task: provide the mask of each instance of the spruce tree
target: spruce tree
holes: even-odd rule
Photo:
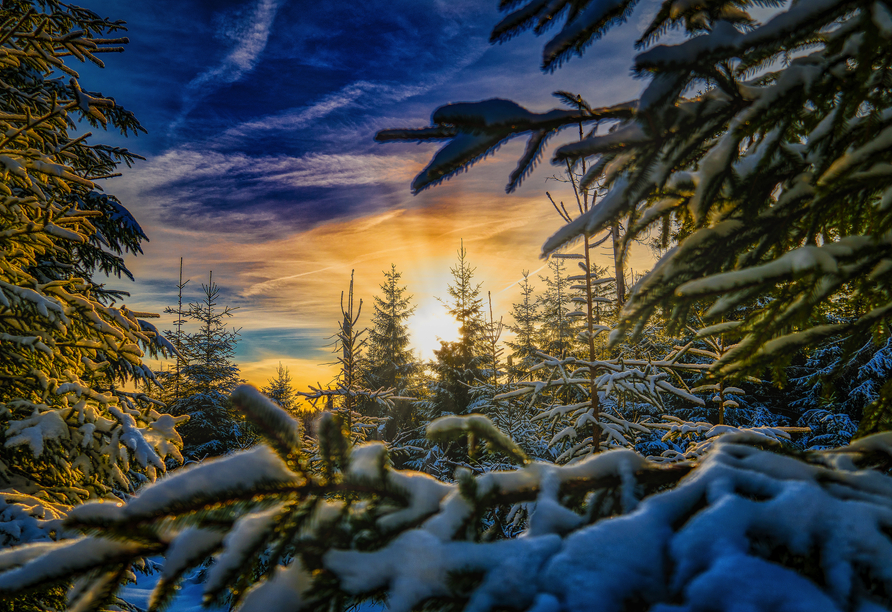
[[[361,374],[365,362],[363,354],[363,349],[368,340],[362,337],[367,329],[359,329],[357,325],[361,314],[362,302],[361,298],[354,316],[354,285],[353,270],[351,274],[346,306],[344,302],[344,294],[342,290],[340,303],[342,317],[336,337],[334,349],[340,368],[337,383],[338,388],[344,391],[338,396],[341,401],[340,407],[346,418],[347,431],[351,431],[354,417],[354,411],[357,407],[357,400],[355,390],[361,387]]]
[[[538,326],[540,321],[539,304],[535,296],[534,288],[530,283],[528,271],[523,271],[523,279],[520,283],[521,297],[519,302],[513,304],[511,313],[514,323],[505,327],[514,334],[514,338],[505,342],[511,352],[508,369],[510,375],[513,380],[525,379],[530,375],[532,367],[539,361],[539,335]]]
[[[403,391],[414,364],[414,360],[409,345],[409,334],[407,322],[416,309],[411,305],[412,295],[406,295],[406,287],[398,285],[401,276],[393,263],[390,270],[384,272],[385,280],[380,286],[382,294],[374,298],[374,312],[372,318],[372,327],[369,331],[368,367],[366,376],[370,387],[377,388],[392,388]]]
[[[573,296],[570,289],[571,284],[565,262],[562,258],[551,258],[548,264],[548,274],[540,277],[544,285],[544,289],[538,297],[541,316],[541,324],[539,328],[540,338],[540,344],[545,353],[561,358],[567,357],[572,353],[578,331],[578,325],[569,314],[575,309],[572,304]]]
[[[363,301],[356,306],[354,296],[354,271],[352,271],[347,295],[342,290],[340,300],[341,317],[338,323],[338,331],[333,337],[333,351],[337,358],[338,373],[332,385],[311,387],[309,392],[298,392],[299,396],[307,398],[313,406],[337,416],[336,425],[329,424],[345,431],[353,443],[379,437],[389,419],[394,406],[394,388],[366,388],[364,373],[368,367],[365,355],[368,339],[363,337],[368,330],[359,326]],[[317,447],[316,460],[320,461],[325,452],[324,447]],[[319,440],[319,444],[324,444],[324,435]]]
[[[485,394],[487,403],[495,409],[493,399],[502,389],[502,380],[507,374],[502,365],[504,350],[500,343],[501,335],[505,328],[503,320],[495,321],[492,306],[491,292],[487,292],[488,318],[485,323],[483,338],[485,350],[482,356],[482,363],[481,376],[475,389],[486,388]]]
[[[142,361],[145,353],[156,356],[171,348],[143,314],[115,304],[128,293],[105,287],[110,277],[134,279],[124,261],[125,254],[138,255],[146,234],[118,198],[103,192],[104,180],[113,177],[120,163],[129,166],[140,157],[125,149],[99,143],[83,128],[108,129],[128,135],[144,131],[134,115],[106,96],[83,85],[74,65],[89,62],[102,68],[101,54],[123,51],[122,24],[55,0],[11,0],[0,5],[0,254],[0,429],[4,443],[0,451],[0,487],[3,491],[2,543],[61,535],[47,520],[86,499],[132,492],[139,483],[165,470],[164,457],[180,460],[174,419],[143,393],[134,391],[134,385],[153,383],[153,373]]]
[[[165,330],[164,335],[176,350],[175,358],[173,366],[155,374],[162,380],[163,388],[161,396],[165,402],[170,403],[182,398],[182,369],[185,364],[183,356],[185,350],[184,345],[183,326],[188,323],[188,310],[184,310],[183,303],[183,291],[190,279],[183,281],[183,258],[180,259],[177,303],[176,307],[166,307],[164,313],[174,315],[174,330]]]
[[[219,308],[220,288],[214,281],[212,271],[207,284],[202,283],[202,300],[190,303],[184,317],[197,326],[196,331],[182,333],[181,398],[171,403],[169,407],[173,414],[180,416],[187,415],[190,419],[180,429],[184,442],[184,454],[193,461],[220,455],[251,444],[255,435],[241,418],[233,412],[227,398],[241,381],[238,367],[233,361],[239,330],[226,327],[226,320],[233,316],[234,308],[226,306]]]
[[[502,320],[496,321],[493,314],[491,292],[488,292],[488,314],[484,331],[485,352],[482,357],[481,379],[476,380],[471,390],[471,402],[468,409],[471,414],[482,414],[489,418],[498,429],[506,434],[530,457],[545,458],[550,454],[543,428],[532,421],[538,412],[522,400],[509,395],[516,388],[510,372],[503,362],[504,349],[501,343],[501,336],[505,326]],[[488,453],[484,456],[472,456],[478,469],[489,471],[509,468],[514,464],[512,456]],[[469,450],[472,455],[478,454],[473,444]]]
[[[277,366],[276,377],[269,379],[267,386],[261,389],[261,392],[283,409],[290,413],[296,413],[298,406],[298,400],[288,368],[283,366],[281,362]]]
[[[577,282],[569,287],[577,294],[569,299],[579,308],[565,315],[569,321],[584,321],[584,328],[577,338],[582,340],[586,347],[578,352],[588,363],[588,409],[591,414],[592,448],[595,452],[600,448],[601,430],[601,400],[596,379],[596,346],[599,342],[601,334],[606,328],[602,323],[601,310],[604,302],[611,302],[604,295],[605,284],[612,279],[599,278],[602,274],[593,262],[593,249],[611,237],[614,248],[614,260],[616,275],[612,282],[616,287],[616,303],[619,307],[624,301],[625,290],[622,261],[618,256],[617,224],[607,235],[593,242],[589,235],[583,236],[583,254],[554,254],[555,265],[566,259],[576,260],[584,274],[567,277],[568,283]],[[580,177],[568,162],[566,176],[572,188],[580,216],[588,212],[596,197],[591,188],[581,188],[580,181],[586,170],[585,160],[581,160]],[[574,96],[566,92],[557,92],[557,96],[579,110],[590,108],[579,95]],[[554,208],[565,223],[572,224],[573,218],[561,201],[559,208],[550,195],[546,193]],[[579,121],[579,140],[584,140],[583,124]],[[565,352],[553,353],[563,358]]]
[[[470,264],[463,243],[457,252],[458,260],[456,265],[450,268],[453,280],[448,286],[449,301],[444,302],[448,313],[458,321],[460,338],[454,342],[441,342],[441,349],[435,351],[436,359],[435,370],[438,379],[434,382],[433,417],[444,413],[465,414],[471,401],[470,390],[476,380],[482,378],[482,370],[485,351],[483,304],[480,296],[481,284],[473,281],[475,269]]]
[[[400,274],[393,263],[389,271],[384,271],[384,282],[380,285],[381,295],[374,297],[374,311],[369,336],[368,354],[364,376],[366,386],[371,389],[393,389],[398,396],[413,395],[417,390],[410,391],[410,387],[415,387],[416,376],[420,368],[409,346],[408,320],[416,309],[411,304],[412,296],[407,294],[406,286],[400,286]],[[397,400],[386,428],[386,439],[392,439],[402,430],[410,426],[414,416],[413,402],[406,400]],[[378,402],[366,402],[362,412],[381,417],[382,406]]]

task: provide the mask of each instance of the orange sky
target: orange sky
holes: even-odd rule
[[[542,242],[562,224],[545,196],[546,189],[556,198],[570,202],[571,193],[560,183],[547,179],[549,167],[542,168],[516,195],[499,194],[500,178],[507,176],[519,146],[507,146],[498,158],[487,160],[471,171],[392,209],[326,224],[280,239],[254,243],[238,241],[238,233],[217,234],[156,226],[144,255],[131,261],[137,280],[150,277],[176,284],[178,257],[185,257],[185,274],[195,286],[206,279],[207,269],[214,269],[214,278],[224,289],[221,302],[240,306],[231,322],[248,338],[252,332],[284,328],[306,336],[307,347],[285,351],[259,346],[251,350],[249,359],[239,359],[243,378],[261,387],[272,377],[279,362],[288,367],[298,387],[330,381],[334,374],[327,340],[337,329],[340,293],[348,287],[351,270],[355,270],[355,294],[364,301],[361,323],[370,324],[372,297],[377,293],[385,271],[394,262],[418,309],[420,319],[443,310],[436,297],[445,298],[457,252],[462,239],[484,293],[491,291],[495,316],[510,322],[509,312],[519,293],[516,284],[525,269],[534,272],[546,264],[538,257]],[[408,159],[389,170],[407,184],[420,167],[418,159]],[[648,249],[634,249],[628,266],[639,271],[652,265]],[[129,306],[159,312],[168,304],[153,301],[150,294],[140,293],[140,301]],[[602,248],[601,266],[610,264],[609,249]],[[171,325],[167,318],[161,318],[161,328]],[[542,285],[534,273],[534,286]]]

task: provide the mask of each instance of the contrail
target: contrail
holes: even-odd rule
[[[329,267],[277,278],[268,280],[251,286],[250,288],[245,291],[243,295],[246,297],[260,293],[269,287],[281,282],[329,270],[340,266],[329,266]]]
[[[497,293],[498,294],[503,293],[523,280],[523,278],[513,282]],[[539,268],[527,274],[527,276],[535,274],[545,268],[548,264],[546,263]]]

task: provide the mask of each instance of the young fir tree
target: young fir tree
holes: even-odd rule
[[[366,387],[370,389],[393,389],[400,397],[409,395],[418,366],[409,346],[408,320],[415,310],[411,303],[412,296],[407,294],[406,287],[399,284],[401,275],[392,263],[390,271],[384,271],[385,281],[380,285],[381,295],[374,298],[374,311],[369,336],[367,359],[363,374]],[[411,425],[414,414],[412,401],[401,400],[396,402],[387,427],[387,438],[392,440],[398,431]],[[364,413],[380,416],[382,405],[377,402],[367,402],[363,409]]]
[[[268,380],[267,386],[261,389],[261,392],[283,409],[292,414],[297,412],[298,404],[298,398],[294,389],[292,379],[287,367],[283,366],[280,362],[277,368],[275,377]]]
[[[537,412],[523,401],[513,397],[501,399],[501,395],[508,393],[515,388],[508,370],[504,368],[503,359],[504,349],[500,343],[501,335],[505,327],[502,320],[496,321],[493,314],[491,295],[488,291],[488,317],[484,331],[485,352],[482,360],[483,366],[481,370],[482,378],[477,380],[471,390],[472,400],[468,410],[473,414],[478,413],[487,416],[498,429],[508,435],[527,455],[538,458],[548,457],[549,452],[542,427],[533,422]],[[478,460],[477,468],[486,471],[510,468],[512,461],[511,457],[489,455]]]
[[[593,241],[587,234],[583,238],[583,254],[553,254],[553,259],[575,259],[584,274],[569,277],[568,281],[578,283],[570,287],[576,294],[570,299],[579,308],[567,315],[573,320],[583,322],[583,328],[578,337],[585,346],[578,352],[588,363],[588,403],[583,414],[591,413],[591,449],[596,452],[600,447],[601,429],[601,393],[598,387],[596,359],[604,359],[602,332],[608,328],[602,314],[605,306],[615,306],[607,309],[615,313],[625,300],[625,287],[623,265],[619,250],[618,231],[619,223],[615,222],[605,236]],[[594,187],[585,188],[580,184],[587,171],[584,158],[576,169],[568,161],[566,176],[571,186],[580,216],[588,213],[595,200]],[[611,238],[613,245],[615,278],[604,278],[604,272],[594,262],[594,248]],[[590,109],[581,96],[557,91],[556,96],[577,110]],[[546,194],[556,211],[565,223],[572,224],[574,219],[561,201],[559,207],[550,195]],[[608,283],[615,287],[615,300],[608,297]],[[578,124],[580,142],[584,139],[583,123]],[[581,419],[577,419],[576,426],[580,424]],[[647,400],[648,394],[641,397]],[[583,411],[581,406],[577,413]],[[645,400],[644,404],[652,404]]]
[[[220,288],[213,280],[212,271],[207,284],[202,283],[202,300],[190,304],[184,317],[198,326],[196,332],[182,332],[181,365],[181,398],[171,403],[168,408],[177,416],[188,415],[189,419],[180,429],[184,442],[184,455],[194,460],[221,455],[251,444],[255,435],[244,421],[232,411],[227,398],[241,381],[238,367],[233,361],[239,330],[228,328],[225,323],[235,309],[228,306],[219,307]]]
[[[128,135],[144,131],[134,116],[111,99],[82,85],[75,66],[89,62],[102,68],[101,54],[123,51],[122,24],[56,0],[13,0],[0,5],[0,224],[0,435],[4,441],[0,451],[0,547],[18,540],[45,539],[59,534],[51,519],[84,499],[131,492],[139,482],[165,469],[164,457],[180,460],[175,420],[133,387],[154,379],[151,371],[142,361],[145,351],[154,356],[171,348],[142,314],[113,304],[127,293],[110,290],[103,284],[111,277],[134,279],[122,257],[139,254],[146,234],[117,197],[103,193],[103,180],[115,176],[116,167],[142,158],[122,148],[98,143],[82,128],[109,129]],[[52,606],[38,597],[25,605]]]
[[[347,431],[352,431],[353,419],[361,415],[354,413],[357,407],[357,399],[355,390],[361,387],[361,373],[363,369],[364,361],[362,351],[367,342],[362,336],[366,330],[357,327],[361,314],[362,302],[361,298],[354,316],[354,287],[353,270],[351,276],[346,307],[344,303],[344,292],[341,293],[341,311],[342,315],[334,348],[340,367],[337,385],[344,392],[339,395],[339,407],[345,416]]]
[[[322,409],[337,416],[335,424],[349,434],[349,439],[354,443],[380,437],[394,407],[395,394],[393,388],[370,389],[365,386],[363,374],[367,366],[363,350],[367,345],[367,338],[362,337],[368,329],[359,327],[362,304],[361,298],[355,309],[353,271],[351,271],[350,285],[346,295],[342,291],[340,300],[341,316],[334,339],[333,348],[339,369],[334,385],[311,387],[309,392],[298,392],[299,396],[307,398],[315,408]],[[324,436],[320,435],[315,451],[315,460],[319,462],[325,453]],[[387,415],[382,417],[367,414],[370,412]],[[377,406],[370,411],[369,406]]]
[[[503,390],[502,379],[507,375],[501,364],[504,350],[500,343],[501,336],[505,326],[502,319],[495,321],[493,314],[491,292],[487,293],[488,318],[485,322],[483,333],[483,341],[485,350],[482,357],[481,377],[474,389],[485,390],[484,394],[476,393],[480,397],[486,397],[485,403],[495,408],[493,398]]]
[[[505,342],[511,352],[509,359],[508,372],[512,380],[526,379],[530,376],[531,370],[540,360],[539,355],[540,347],[538,342],[540,335],[538,329],[540,319],[539,304],[535,296],[534,288],[529,282],[529,272],[523,271],[523,279],[519,285],[521,292],[521,301],[512,305],[511,315],[514,321],[514,325],[506,325],[507,329],[514,334],[514,338]]]
[[[183,291],[190,279],[183,281],[183,257],[180,258],[177,307],[165,307],[164,314],[171,314],[175,317],[173,323],[175,330],[165,330],[164,335],[176,350],[174,365],[160,372],[156,372],[156,376],[162,381],[163,388],[160,397],[167,403],[175,402],[182,398],[182,391],[181,387],[183,383],[182,370],[185,364],[183,356],[185,350],[184,345],[183,326],[188,323],[188,310],[184,310],[183,303]]]
[[[440,350],[435,351],[436,358],[435,369],[436,378],[433,389],[432,407],[428,416],[435,417],[445,413],[456,414],[465,414],[471,401],[470,390],[476,380],[482,378],[481,370],[485,352],[483,305],[480,295],[481,284],[473,281],[475,269],[468,263],[467,252],[462,243],[457,253],[458,261],[450,270],[453,280],[448,286],[449,300],[445,302],[446,310],[459,324],[459,340],[452,342],[442,342]]]
[[[411,304],[412,296],[406,294],[406,287],[398,285],[401,275],[392,263],[391,270],[384,272],[385,280],[380,286],[382,296],[375,296],[374,311],[372,319],[373,326],[369,331],[368,367],[366,371],[368,386],[372,388],[393,388],[401,392],[407,388],[414,364],[414,359],[409,346],[409,334],[407,322],[412,315],[415,309]]]
[[[552,257],[548,263],[549,274],[539,277],[544,284],[543,292],[538,296],[541,323],[539,327],[540,342],[543,352],[561,358],[569,356],[573,351],[577,334],[579,333],[578,324],[570,314],[575,308],[572,303],[573,296],[570,287],[569,275],[563,258]]]

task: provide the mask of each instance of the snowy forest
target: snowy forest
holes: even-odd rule
[[[108,280],[134,277],[126,262],[149,238],[113,187],[121,167],[139,169],[141,156],[102,140],[103,134],[135,135],[144,126],[116,100],[90,90],[79,66],[125,49],[125,24],[56,0],[8,0],[0,6],[0,454],[0,610],[212,610],[573,611],[892,611],[892,2],[877,0],[662,0],[653,18],[641,20],[635,0],[501,0],[490,42],[511,45],[525,31],[540,36],[542,71],[596,60],[599,40],[611,29],[640,27],[633,70],[644,86],[640,98],[599,108],[571,90],[554,92],[555,108],[541,113],[504,98],[440,105],[428,126],[394,126],[377,132],[378,143],[435,142],[439,148],[407,188],[418,194],[475,167],[511,139],[526,140],[505,190],[514,193],[538,166],[550,162],[573,199],[542,195],[545,211],[563,224],[541,247],[542,270],[519,270],[519,300],[500,313],[479,274],[487,265],[459,238],[440,302],[460,331],[425,360],[410,346],[410,321],[418,304],[397,260],[381,273],[374,295],[358,295],[354,276],[344,278],[329,336],[336,378],[303,388],[284,364],[262,389],[244,383],[235,351],[240,339],[230,298],[211,270],[205,279],[170,278],[179,298],[161,313],[130,311]],[[627,258],[636,244],[654,252],[651,270],[632,273]],[[595,255],[606,247],[612,254],[609,266]]]

